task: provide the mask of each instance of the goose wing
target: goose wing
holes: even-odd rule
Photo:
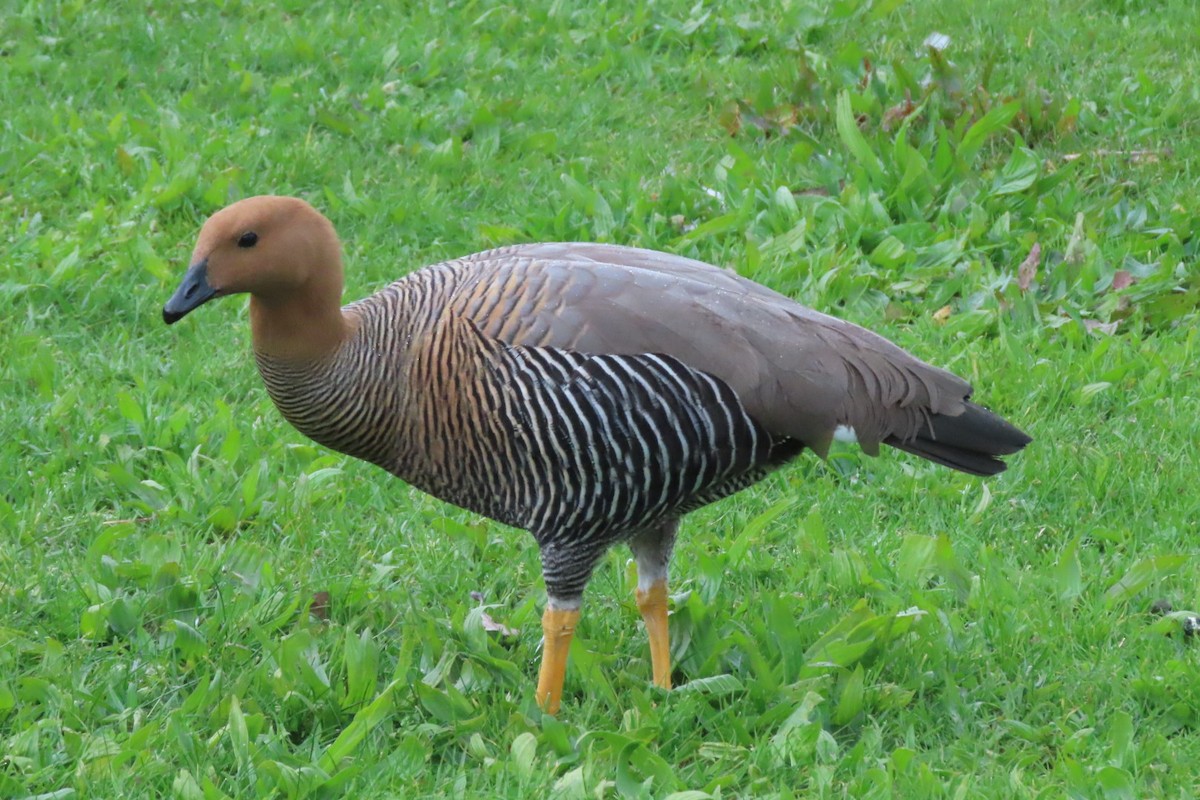
[[[730,384],[750,414],[772,433],[797,439],[824,456],[838,426],[850,427],[865,452],[876,454],[881,441],[913,442],[935,416],[958,417],[968,410],[971,386],[956,375],[923,362],[882,337],[856,325],[812,310],[766,287],[709,264],[661,252],[605,244],[551,243],[513,246],[476,254],[455,263],[463,273],[449,310],[472,321],[486,335],[511,344],[558,348],[591,354],[664,353]]]

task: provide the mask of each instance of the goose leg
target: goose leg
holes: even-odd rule
[[[645,624],[650,645],[653,677],[653,684],[664,689],[671,689],[671,674],[667,601],[668,597],[667,588],[668,568],[679,520],[668,520],[630,540],[630,546],[636,560],[638,573],[637,602]]]
[[[573,608],[557,608],[552,597],[544,613],[542,621],[544,640],[543,652],[536,695],[539,704],[549,714],[556,714],[559,709],[569,649],[580,614],[578,604]]]
[[[536,693],[537,701],[547,713],[556,714],[559,710],[569,649],[579,619],[583,591],[596,563],[604,551],[603,545],[593,542],[582,545],[577,541],[568,541],[566,547],[560,547],[553,540],[541,543],[541,556],[548,601],[543,617],[543,653]]]

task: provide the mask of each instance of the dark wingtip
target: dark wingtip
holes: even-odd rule
[[[1007,464],[998,457],[940,443],[929,439],[921,438],[905,441],[895,438],[890,438],[885,442],[893,447],[914,454],[934,463],[969,474],[986,477],[998,474],[1007,469]]]
[[[967,473],[984,476],[994,475],[1004,471],[1008,465],[998,457],[1017,453],[1033,441],[1030,436],[1000,416],[974,403],[967,402],[965,410],[957,416],[937,414],[929,416],[928,423],[913,438],[906,440],[890,436],[885,443],[934,462]]]

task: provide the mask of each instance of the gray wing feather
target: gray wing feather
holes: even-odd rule
[[[911,439],[931,415],[957,416],[965,410],[971,386],[953,374],[924,363],[878,335],[853,324],[809,309],[770,289],[712,265],[666,253],[612,245],[577,243],[547,243],[515,246],[484,252],[453,262],[461,273],[451,308],[476,324],[483,333],[511,344],[556,347],[591,354],[664,353],[726,382],[735,390],[750,414],[772,433],[797,439],[824,455],[838,425],[852,426],[863,449],[873,455],[884,439]]]

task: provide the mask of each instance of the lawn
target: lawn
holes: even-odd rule
[[[0,18],[0,426],[0,797],[711,797],[1132,798],[1200,795],[1200,636],[1188,635],[1189,615],[1200,610],[1200,266],[1200,46],[1192,0],[657,2],[649,4],[248,2],[109,3],[8,1]],[[675,691],[654,690],[627,550],[611,552],[590,586],[558,718],[542,715],[533,699],[544,592],[531,539],[418,494],[379,470],[313,446],[278,417],[254,370],[244,301],[216,303],[168,330],[160,319],[205,217],[231,200],[262,193],[302,195],[332,218],[344,241],[349,301],[425,264],[500,244],[542,240],[608,241],[663,249],[725,265],[814,307],[865,325],[974,382],[979,398],[1035,437],[1001,477],[983,481],[890,450],[876,460],[843,445],[824,463],[813,456],[686,520],[672,575]]]

